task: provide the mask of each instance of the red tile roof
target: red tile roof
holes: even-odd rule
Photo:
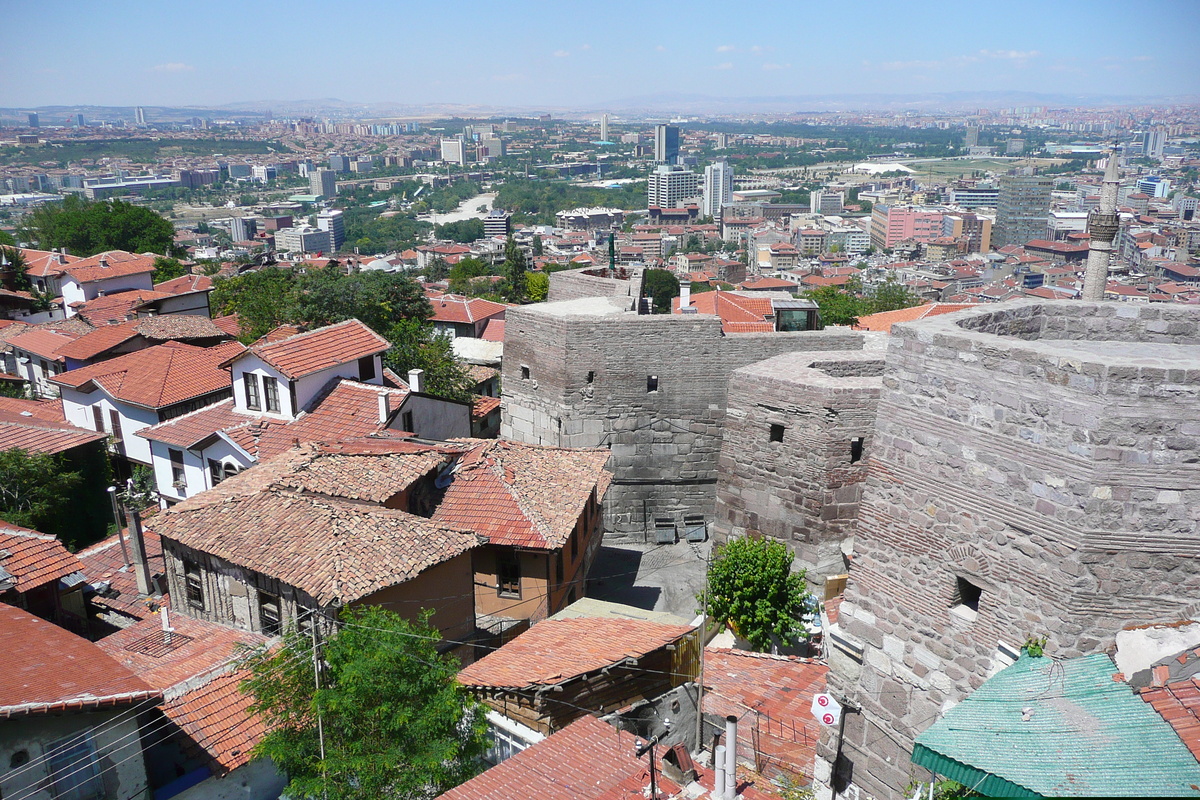
[[[219,769],[213,770],[217,774],[224,774],[250,762],[252,749],[267,733],[266,726],[260,717],[249,710],[254,698],[240,691],[240,683],[250,677],[247,670],[220,675],[201,686],[166,702],[162,709],[163,713],[204,750]]]
[[[78,283],[82,284],[95,282],[113,278],[154,272],[154,260],[160,256],[153,254],[138,254],[117,250],[97,254],[72,263],[64,270],[65,274]]]
[[[952,313],[973,307],[978,304],[968,303],[930,303],[908,308],[867,315],[860,318],[854,328],[859,330],[878,331],[890,333],[892,325],[903,322],[908,322],[948,313]]]
[[[607,792],[641,770],[644,764],[633,755],[636,737],[589,716],[584,716],[560,731],[441,796],[441,800],[513,800],[517,798],[535,798],[539,800],[599,800]]]
[[[35,328],[20,333],[7,339],[7,345],[11,348],[16,348],[30,353],[35,356],[51,361],[59,361],[63,358],[57,353],[60,349],[73,341],[77,337],[59,332],[39,328]]]
[[[490,319],[504,314],[508,310],[506,305],[479,298],[471,298],[448,294],[431,300],[433,311],[429,319],[436,322],[455,323],[472,323],[485,319]]]
[[[155,517],[150,524],[158,535],[267,576],[308,593],[322,606],[356,601],[382,589],[408,581],[426,569],[467,552],[481,542],[478,536],[400,511],[337,498],[309,495],[270,486],[275,476],[261,464],[183,502]]]
[[[60,274],[69,266],[82,260],[80,257],[26,248],[19,248],[27,264],[26,273],[32,277],[47,277]]]
[[[20,609],[0,604],[0,651],[5,654],[4,668],[0,675],[0,718],[118,707],[160,698],[161,694],[101,651],[95,644]]]
[[[91,601],[94,605],[117,612],[125,616],[142,619],[152,615],[147,602],[138,592],[135,574],[132,569],[124,569],[123,557],[118,536],[114,535],[78,552],[77,556],[84,567],[85,574],[91,583],[108,582],[112,588],[110,592],[93,596]],[[161,575],[166,571],[159,536],[150,530],[145,530],[143,534],[148,566],[152,575]],[[169,597],[165,594],[158,602],[165,604],[169,603]],[[130,546],[126,529],[126,548]]]
[[[1151,671],[1151,685],[1137,690],[1142,699],[1153,707],[1173,728],[1195,757],[1200,761],[1200,647],[1185,651],[1175,658],[1153,667]]]
[[[55,537],[5,522],[0,521],[0,569],[15,578],[15,590],[22,593],[51,581],[55,581],[83,569],[83,565],[76,556],[70,553]]]
[[[639,658],[675,642],[695,631],[692,627],[639,620],[591,617],[543,620],[502,647],[462,670],[457,678],[465,686],[497,688],[520,688],[553,685],[612,666],[629,658]]]
[[[175,341],[192,339],[217,340],[229,337],[227,333],[206,317],[197,315],[158,315],[145,317],[114,325],[105,325],[83,335],[59,349],[58,355],[78,360],[91,359],[139,336],[151,342]]]
[[[296,379],[339,365],[356,361],[361,358],[386,351],[391,346],[388,341],[357,320],[353,319],[304,333],[296,333],[277,340],[269,340],[265,343],[254,343],[247,352],[255,355],[278,370],[287,378]]]
[[[493,318],[488,321],[480,338],[486,341],[497,342],[504,342],[505,320]]]
[[[220,316],[213,318],[214,324],[232,337],[237,338],[241,336],[240,327],[240,321],[236,313],[224,316]]]
[[[97,642],[98,646],[111,658],[132,672],[151,686],[162,691],[169,697],[173,694],[170,690],[184,682],[217,671],[228,671],[228,664],[239,652],[239,646],[256,647],[264,644],[269,640],[263,635],[193,618],[183,614],[169,613],[168,620],[175,634],[168,643],[163,632],[160,614],[156,613]]]
[[[475,394],[471,412],[472,419],[480,420],[485,418],[494,411],[498,410],[502,404],[500,398],[477,395]]]
[[[57,375],[51,380],[56,384],[86,392],[101,388],[114,398],[130,404],[150,408],[160,408],[230,388],[230,374],[219,366],[244,349],[240,343],[230,342],[207,348],[198,347],[178,342],[169,342]]]
[[[66,423],[60,400],[33,400],[18,398],[0,397],[0,412],[25,416],[31,416],[37,419],[54,422]]]
[[[770,297],[765,297],[760,294],[747,294],[735,292],[718,291],[691,294],[690,303],[701,314],[715,314],[721,318],[723,331],[727,333],[755,333],[774,332],[776,326],[766,318],[774,314],[773,302]],[[673,313],[680,313],[680,298],[672,299]]]
[[[770,776],[780,771],[810,775],[821,728],[810,712],[813,695],[825,691],[828,666],[813,660],[708,647],[705,652],[705,682],[704,711],[718,716],[735,715],[744,721],[739,727],[739,749],[753,753],[756,744],[761,757],[775,769],[763,770]]]
[[[85,302],[72,304],[75,314],[94,326],[102,326],[126,321],[134,313],[137,308],[150,301],[172,296],[162,292],[142,289],[117,293],[96,298]]]
[[[613,475],[603,468],[611,454],[606,448],[572,449],[539,446],[509,441],[489,440],[481,443],[462,458],[433,518],[442,523],[475,531],[496,544],[545,549],[560,549],[570,536],[594,490],[597,501],[602,501]]]
[[[167,281],[155,285],[155,290],[172,295],[177,295],[210,290],[215,286],[211,276],[189,274]]]
[[[28,452],[54,454],[103,440],[106,434],[75,427],[65,422],[59,422],[36,416],[30,411],[11,412],[0,407],[0,450],[19,448]]]

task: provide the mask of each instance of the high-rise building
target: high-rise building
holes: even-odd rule
[[[989,217],[967,212],[965,213],[949,214],[943,217],[942,236],[958,240],[963,238],[967,239],[967,252],[971,253],[980,252],[987,253],[991,246],[992,224]]]
[[[1006,154],[1011,155],[1019,154],[1024,152],[1026,144],[1026,140],[1021,138],[1013,138],[1006,141]]]
[[[330,253],[334,251],[330,232],[305,226],[300,227],[286,228],[277,230],[275,237],[275,247],[278,252]]]
[[[608,114],[602,114],[600,120],[600,130],[599,139],[603,142],[608,142]]]
[[[484,232],[486,237],[507,237],[511,232],[511,213],[498,209],[493,209],[484,219]]]
[[[732,202],[734,172],[727,162],[723,160],[705,167],[702,201],[702,215],[716,219],[720,218],[722,207]]]
[[[680,167],[669,165],[659,165],[648,177],[648,206],[662,208],[680,208],[701,202],[702,196],[700,175]]]
[[[83,114],[75,114],[75,121],[76,127],[85,127],[85,122]]]
[[[340,251],[345,240],[345,231],[343,213],[340,209],[326,209],[317,214],[317,224],[319,230],[327,231],[331,238],[331,253]]]
[[[1147,130],[1143,136],[1143,155],[1151,158],[1162,159],[1167,137],[1167,132],[1163,127],[1156,126]]]
[[[479,160],[491,160],[505,156],[505,148],[503,140],[498,136],[494,134],[485,134],[480,138],[477,150],[477,156]]]
[[[465,145],[463,135],[459,135],[454,138],[441,140],[441,160],[444,162],[462,165],[466,163],[465,158]]]
[[[231,221],[230,232],[232,241],[236,242],[252,240],[255,236],[257,232],[257,224],[255,218],[243,217],[233,217]]]
[[[1143,193],[1152,198],[1164,198],[1169,196],[1172,186],[1172,180],[1158,176],[1147,176],[1136,180],[1136,187],[1139,193]]]
[[[659,164],[675,164],[678,158],[680,147],[680,129],[676,126],[661,124],[656,126],[655,137],[655,161]]]
[[[40,128],[39,115],[37,112],[29,112],[27,116],[28,116],[28,127],[33,128]]]
[[[965,130],[964,139],[964,147],[967,148],[978,146],[980,127],[975,125],[968,125]]]
[[[343,155],[336,154],[329,156],[329,167],[337,173],[346,173],[350,172],[350,165],[351,161],[349,157]]]
[[[320,169],[309,172],[310,185],[310,193],[314,195],[318,195],[327,199],[332,198],[336,195],[336,177],[337,173],[331,169]]]
[[[814,214],[832,215],[841,214],[845,209],[844,192],[812,191],[810,195],[810,211]]]
[[[1039,175],[1017,176],[999,176],[999,188],[996,220],[993,231],[993,247],[1000,248],[1009,245],[1023,245],[1031,240],[1046,237],[1051,197],[1054,185],[1053,178]]]
[[[140,126],[146,125],[145,111],[143,107],[139,106],[135,108],[135,123]]]

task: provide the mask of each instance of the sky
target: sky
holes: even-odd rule
[[[668,93],[726,97],[979,91],[1019,91],[1147,96],[1200,95],[1200,0],[1053,0],[974,3],[937,1],[773,2],[618,0],[599,2],[341,0],[273,2],[262,0],[0,0],[6,44],[0,56],[0,106],[89,105],[219,105],[236,102],[336,98],[352,102],[443,103],[594,109],[627,98]]]

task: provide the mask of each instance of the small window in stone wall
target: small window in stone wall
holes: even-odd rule
[[[659,379],[657,375],[647,375],[647,392],[651,393],[659,391]]]
[[[528,366],[522,365],[520,369],[521,373],[521,380],[530,380],[530,369]]]
[[[778,424],[770,424],[769,439],[772,442],[783,442],[785,426]]]
[[[959,575],[956,579],[956,584],[953,607],[965,609],[977,613],[982,594],[982,589]]]
[[[857,463],[862,459],[863,451],[864,439],[860,437],[851,440],[850,445],[850,463]]]
[[[586,381],[589,384],[593,384],[595,376],[595,371],[588,371]]]

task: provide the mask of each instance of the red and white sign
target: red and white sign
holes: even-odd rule
[[[842,713],[842,706],[828,693],[819,693],[814,696],[811,707],[813,715],[822,725],[831,726],[838,724]]]

